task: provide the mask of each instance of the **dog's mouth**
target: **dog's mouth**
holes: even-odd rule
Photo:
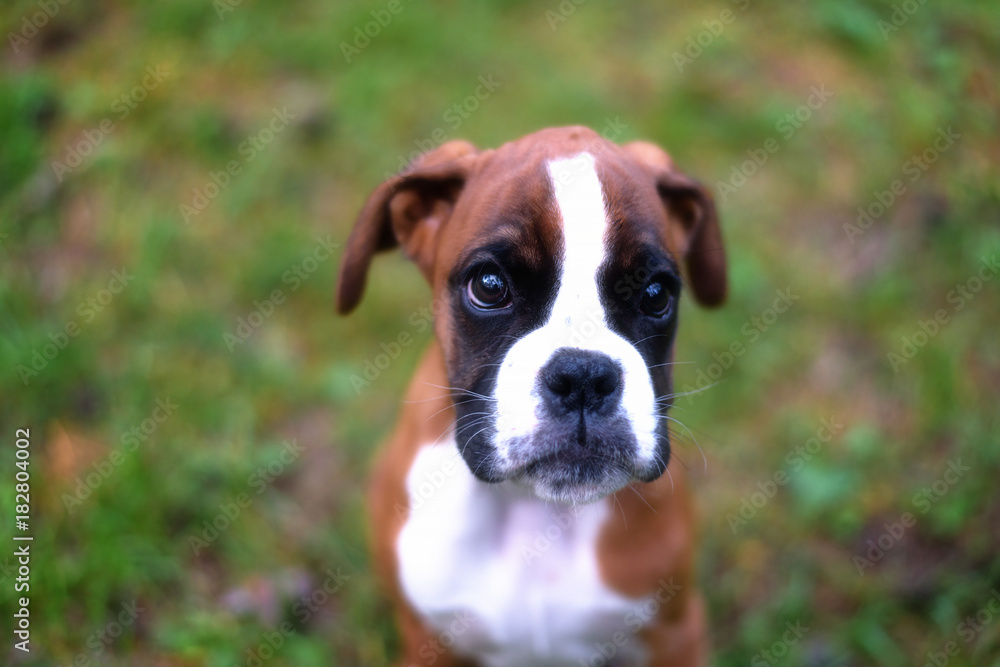
[[[493,406],[466,402],[459,406],[456,445],[475,478],[488,483],[509,482],[542,500],[573,504],[589,503],[609,495],[634,482],[650,482],[663,474],[669,453],[661,446],[667,437],[657,431],[636,430],[624,408],[603,415],[583,411],[554,414],[550,411],[538,410],[535,422],[527,433],[513,433],[498,424],[512,421],[493,411]],[[486,423],[482,421],[483,412],[487,414]]]
[[[595,501],[622,488],[635,479],[636,470],[634,461],[613,453],[597,451],[579,451],[579,447],[570,447],[548,454],[539,456],[514,468],[509,477],[516,482],[529,486],[537,496],[543,499],[572,504],[581,504]]]

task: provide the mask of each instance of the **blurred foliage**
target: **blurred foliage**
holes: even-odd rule
[[[386,14],[387,3],[210,0],[68,2],[16,0],[0,7],[5,44],[0,92],[0,420],[6,443],[17,427],[32,429],[33,652],[27,662],[3,645],[0,661],[33,664],[234,665],[387,664],[397,644],[386,605],[376,594],[365,551],[362,489],[372,452],[387,431],[428,333],[414,326],[431,295],[402,258],[379,258],[360,311],[343,320],[331,312],[337,258],[321,248],[342,243],[363,200],[382,178],[443,135],[493,146],[544,126],[578,123],[664,144],[683,168],[717,191],[772,137],[780,147],[737,190],[718,197],[731,265],[731,299],[724,309],[706,313],[684,304],[675,384],[692,388],[719,363],[712,389],[679,399],[674,415],[693,431],[679,433],[674,464],[691,470],[703,517],[699,573],[709,605],[715,664],[920,665],[953,641],[961,651],[949,665],[1000,664],[1000,616],[968,626],[1000,587],[1000,502],[998,280],[974,282],[982,260],[1000,253],[997,108],[1000,17],[992,4],[820,0],[814,3],[402,2],[399,14]],[[417,338],[358,396],[350,379],[405,330]],[[857,562],[908,512],[917,522],[859,574]],[[806,103],[815,85],[834,93],[787,137],[782,121]],[[0,552],[0,618],[14,610],[12,558]],[[133,600],[143,610],[113,643],[96,639]],[[781,659],[764,653],[796,621],[810,629]],[[490,75],[501,84],[473,112],[454,112]],[[950,127],[961,137],[921,169],[913,163]],[[843,425],[806,460],[794,453],[819,434],[823,418]],[[347,578],[314,609],[300,606],[332,573]],[[0,543],[11,544],[13,497],[3,492]],[[786,313],[765,319],[779,289],[798,297]],[[227,526],[203,548],[192,547],[191,536],[210,536],[213,521]],[[279,467],[285,441],[300,444],[305,452]],[[954,461],[971,468],[953,483],[941,482]],[[870,227],[853,236],[860,209],[873,212]],[[0,476],[13,480],[13,456],[3,455]],[[291,117],[279,131],[264,131],[282,112]],[[178,406],[161,421],[157,400]],[[935,329],[927,324],[941,308],[948,318]],[[734,525],[745,502],[754,515]],[[913,358],[892,361],[911,343]],[[768,486],[780,469],[788,484]],[[725,360],[737,340],[744,353]]]

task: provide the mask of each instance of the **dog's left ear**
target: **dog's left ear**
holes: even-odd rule
[[[726,261],[721,232],[712,195],[696,181],[676,169],[669,155],[659,147],[651,143],[639,141],[626,144],[622,147],[654,174],[657,190],[671,220],[679,222],[667,231],[681,251],[691,288],[696,300],[703,306],[714,307],[722,304],[726,299],[727,289]]]
[[[429,280],[431,274],[439,231],[451,215],[456,202],[475,163],[478,149],[469,142],[455,140],[446,143],[421,157],[406,170],[384,182],[371,194],[359,215],[342,256],[337,288],[337,311],[342,314],[350,313],[361,299],[371,261],[375,253],[401,245],[406,255],[415,262]]]

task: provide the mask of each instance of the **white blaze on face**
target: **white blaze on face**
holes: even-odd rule
[[[517,448],[531,448],[532,436],[539,424],[540,399],[537,392],[539,373],[557,349],[567,347],[603,352],[619,363],[624,370],[622,406],[638,442],[637,463],[641,466],[649,465],[656,457],[656,426],[655,397],[649,373],[641,356],[629,342],[608,328],[599,290],[599,268],[605,262],[608,223],[603,190],[596,170],[594,157],[587,152],[573,157],[549,161],[547,167],[562,225],[564,251],[560,273],[560,286],[547,322],[514,344],[501,363],[495,391],[497,418],[497,447],[501,467],[509,466]]]

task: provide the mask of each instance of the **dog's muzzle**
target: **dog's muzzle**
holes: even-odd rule
[[[636,439],[622,404],[624,381],[622,366],[603,352],[560,347],[540,370],[535,390],[540,398],[538,427],[528,443],[516,449],[517,478],[531,483],[539,495],[560,501],[583,502],[595,499],[627,484],[636,472]]]

